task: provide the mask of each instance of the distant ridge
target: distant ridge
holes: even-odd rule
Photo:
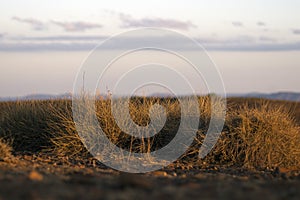
[[[26,100],[41,100],[58,99],[72,99],[72,94],[70,93],[66,93],[58,95],[44,94],[32,94],[24,96],[18,97],[4,97],[0,98],[0,101],[9,101]]]
[[[261,98],[275,100],[280,100],[293,101],[300,102],[300,93],[294,92],[279,92],[275,93],[254,93],[238,94],[230,93],[225,96],[230,97],[242,97]],[[70,93],[66,93],[58,95],[42,94],[34,94],[18,97],[0,97],[0,101],[6,101],[27,100],[39,100],[60,99],[72,99],[72,94]],[[171,95],[167,94],[160,93],[156,93],[151,95],[151,96],[162,97],[171,97]]]
[[[238,94],[229,94],[226,96],[231,97],[246,97],[261,98],[274,100],[278,100],[295,101],[300,102],[300,93],[294,92],[279,92],[275,93],[256,93]]]

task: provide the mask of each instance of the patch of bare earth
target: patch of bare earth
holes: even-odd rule
[[[160,171],[143,174],[129,174],[123,173],[107,168],[93,159],[81,160],[72,160],[68,159],[62,160],[46,154],[38,155],[16,155],[15,161],[7,162],[4,161],[0,162],[0,199],[84,199],[151,199],[155,198],[174,199],[197,199],[201,198],[228,199],[250,199],[262,197],[266,199],[299,199],[300,195],[300,172],[293,169],[278,168],[271,171],[253,171],[242,168],[226,168],[218,166],[205,166],[186,170],[173,164]]]

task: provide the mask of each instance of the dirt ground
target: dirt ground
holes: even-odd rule
[[[129,174],[123,173],[107,168],[100,163],[92,159],[84,161],[81,160],[65,161],[58,160],[48,155],[18,155],[12,160],[0,161],[0,199],[262,199],[300,199],[300,172],[286,169],[279,169],[267,171],[248,170],[241,168],[228,168],[217,166],[208,166],[196,169],[183,169],[170,166],[163,170],[144,174]]]

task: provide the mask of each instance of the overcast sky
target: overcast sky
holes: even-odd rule
[[[1,3],[0,12],[0,96],[17,96],[35,93],[49,93],[53,94],[70,92],[77,72],[82,62],[93,48],[100,42],[115,34],[141,27],[153,27],[166,28],[180,32],[194,39],[204,46],[211,58],[218,67],[222,75],[227,92],[232,93],[294,91],[300,92],[299,76],[300,68],[300,1],[294,0],[258,0],[240,1],[236,0],[220,1],[183,0],[163,1],[154,0],[145,2],[136,0],[124,1],[99,1],[95,0],[85,1],[74,0],[70,1],[54,0],[50,1],[28,0],[24,1],[10,0]],[[184,44],[179,44],[181,48],[185,48]],[[186,46],[187,51],[193,51]]]

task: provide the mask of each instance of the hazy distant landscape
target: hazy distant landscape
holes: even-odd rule
[[[294,101],[299,102],[300,100],[300,93],[294,92],[278,92],[274,93],[253,93],[237,94],[231,93],[225,95],[228,97],[245,97],[269,99],[278,100]],[[6,101],[27,100],[39,100],[60,99],[72,99],[72,94],[70,93],[67,93],[59,95],[39,94],[35,94],[18,97],[0,97],[0,101]],[[158,94],[154,94],[149,96],[160,97],[166,97],[170,95]]]

